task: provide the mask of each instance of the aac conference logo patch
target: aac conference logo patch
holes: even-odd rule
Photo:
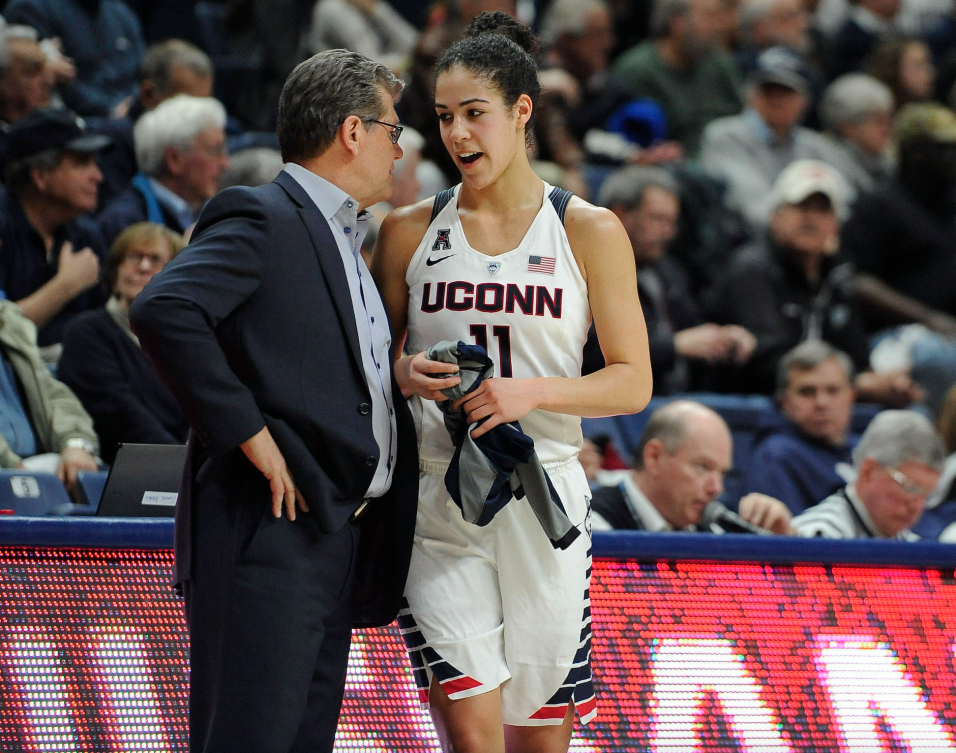
[[[451,250],[450,235],[450,229],[438,229],[436,240],[432,247],[433,251]]]

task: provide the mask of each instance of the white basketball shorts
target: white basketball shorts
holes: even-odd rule
[[[577,457],[544,465],[571,521],[582,533],[566,551],[553,548],[525,499],[512,499],[486,527],[467,523],[444,487],[445,464],[423,461],[416,533],[404,604],[398,620],[409,654],[422,703],[427,707],[429,690],[435,677],[451,700],[464,698],[500,688],[504,724],[519,726],[560,724],[572,702],[581,721],[587,723],[597,714],[590,668],[591,625],[589,593],[591,566],[590,489]]]

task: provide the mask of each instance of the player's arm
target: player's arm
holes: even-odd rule
[[[598,337],[606,362],[605,368],[585,377],[574,378],[550,377],[486,380],[464,404],[470,422],[488,418],[472,435],[479,436],[499,424],[519,419],[536,408],[559,413],[589,417],[633,413],[643,409],[651,398],[652,378],[646,328],[637,292],[635,261],[626,232],[614,214],[605,209],[595,207],[579,199],[573,199],[568,208],[565,224],[570,245],[587,281],[589,301]]]
[[[383,301],[389,319],[395,351],[394,375],[404,397],[417,394],[424,398],[438,401],[446,399],[439,390],[459,383],[459,377],[438,379],[430,375],[457,370],[457,366],[429,360],[421,353],[403,356],[402,351],[407,329],[409,293],[406,277],[408,266],[429,224],[432,207],[432,199],[392,211],[384,220],[378,234],[373,252],[371,271]]]

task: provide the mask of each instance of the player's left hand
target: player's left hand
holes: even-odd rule
[[[483,381],[477,389],[454,403],[454,407],[461,408],[465,411],[469,424],[488,419],[472,432],[472,437],[477,438],[486,433],[496,426],[521,419],[537,407],[537,400],[539,393],[530,379],[492,378]]]
[[[787,535],[793,535],[790,523],[792,517],[790,511],[783,502],[768,495],[754,492],[743,497],[738,503],[738,514],[749,522],[778,534]]]

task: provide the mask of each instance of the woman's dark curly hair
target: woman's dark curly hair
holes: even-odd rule
[[[535,108],[540,92],[535,56],[539,48],[538,40],[532,30],[502,11],[482,12],[472,21],[463,38],[452,45],[438,60],[435,70],[436,81],[441,73],[459,65],[490,83],[499,91],[507,108],[512,108],[522,94],[528,94]],[[533,126],[533,109],[532,118],[526,126],[526,132],[530,143]]]

